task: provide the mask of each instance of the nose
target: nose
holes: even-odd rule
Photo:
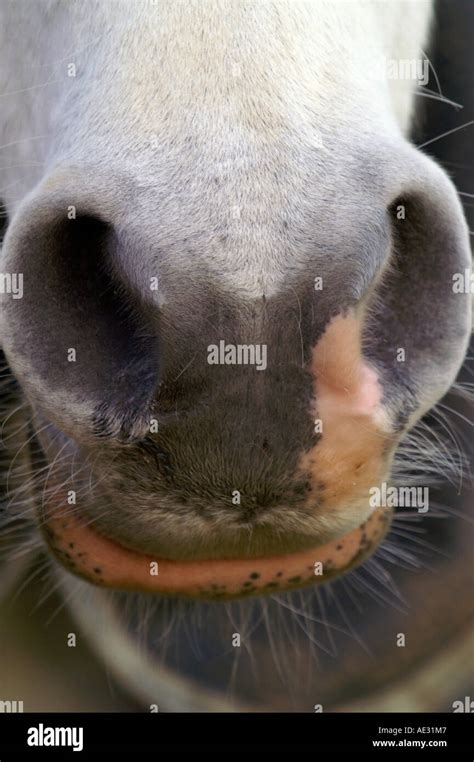
[[[85,454],[101,460],[104,474],[115,468],[115,481],[104,485],[107,501],[130,506],[114,519],[122,540],[143,546],[144,525],[153,518],[156,547],[167,553],[188,553],[176,532],[166,545],[164,523],[158,524],[154,500],[176,518],[184,509],[197,518],[194,541],[203,544],[203,553],[213,553],[211,526],[221,526],[220,554],[239,555],[252,531],[253,553],[278,552],[311,544],[315,535],[329,539],[340,527],[323,528],[324,520],[305,537],[305,513],[330,511],[332,489],[325,475],[334,455],[324,456],[319,476],[311,454],[322,435],[316,421],[313,351],[334,313],[360,303],[388,251],[388,235],[384,223],[374,225],[373,258],[362,268],[360,258],[334,265],[324,289],[314,288],[320,278],[302,271],[278,293],[241,298],[200,261],[200,271],[189,260],[179,268],[166,256],[156,221],[146,218],[153,231],[152,242],[142,243],[139,227],[144,226],[138,197],[132,210],[122,187],[118,202],[110,183],[88,172],[69,169],[49,176],[18,211],[6,238],[4,268],[23,275],[23,299],[4,300],[2,307],[2,338],[8,359],[34,409],[40,427],[51,423]],[[351,333],[356,350],[344,348],[345,365],[331,361],[341,341],[327,342],[322,364],[332,363],[329,376],[358,374],[360,335]],[[144,509],[130,515],[138,494]],[[351,529],[358,523],[358,513],[343,529]],[[265,536],[271,523],[276,527],[271,541]],[[323,490],[329,497],[323,509]]]
[[[242,299],[219,281],[201,258],[198,270],[190,259],[176,267],[163,250],[157,222],[147,218],[145,227],[138,203],[131,208],[124,179],[120,194],[115,195],[109,179],[69,167],[51,174],[19,209],[5,241],[3,269],[22,276],[23,299],[2,299],[2,342],[14,370],[26,392],[50,421],[75,440],[89,442],[101,437],[126,443],[145,439],[157,404],[164,424],[178,407],[180,411],[195,409],[197,416],[213,415],[216,426],[225,419],[232,433],[225,444],[232,451],[232,436],[246,452],[257,446],[269,453],[299,447],[285,435],[296,429],[309,447],[313,423],[307,418],[313,383],[305,367],[332,314],[360,300],[380,266],[387,249],[388,237],[383,225],[375,225],[377,240],[372,247],[379,254],[362,269],[359,262],[339,264],[337,293],[332,283],[317,293],[314,282],[321,279],[301,272],[285,290],[269,300],[263,291],[257,298]],[[143,242],[139,226],[153,229],[155,240]],[[252,490],[256,500],[261,502],[264,493]],[[260,422],[260,434],[256,434],[255,422]]]

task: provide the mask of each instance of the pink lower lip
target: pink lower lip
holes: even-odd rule
[[[134,551],[99,533],[95,528],[65,507],[65,496],[58,492],[45,507],[43,518],[43,530],[48,543],[55,554],[69,570],[95,584],[116,589],[141,591],[196,598],[221,600],[263,593],[276,592],[321,583],[362,562],[382,540],[387,530],[390,513],[384,508],[377,508],[364,524],[341,537],[318,547],[287,555],[246,559],[219,559],[184,561],[157,558]]]

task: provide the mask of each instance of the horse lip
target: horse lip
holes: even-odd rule
[[[222,600],[261,594],[279,592],[325,582],[361,563],[383,539],[390,522],[390,510],[378,507],[362,525],[335,540],[310,549],[290,554],[255,558],[193,560],[174,560],[158,558],[126,547],[98,532],[92,523],[65,507],[64,493],[57,491],[41,508],[41,525],[44,536],[56,558],[70,571],[91,583],[109,588],[207,600]]]

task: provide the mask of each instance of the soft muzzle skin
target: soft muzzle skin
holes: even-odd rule
[[[57,491],[43,507],[41,516],[44,536],[51,550],[66,568],[90,582],[101,586],[124,590],[137,591],[208,600],[222,600],[288,590],[325,582],[363,562],[383,539],[390,524],[390,511],[385,508],[376,508],[367,520],[357,528],[338,538],[321,546],[295,553],[273,557],[187,561],[154,558],[125,547],[97,532],[89,520],[84,520],[66,504],[66,494]]]
[[[47,458],[41,525],[56,556],[74,573],[107,587],[204,598],[222,598],[267,593],[331,579],[367,557],[385,535],[389,513],[368,508],[369,489],[388,480],[393,455],[404,434],[448,391],[465,356],[470,334],[470,294],[454,293],[453,279],[470,267],[469,231],[454,187],[444,171],[407,141],[416,83],[369,76],[378,60],[368,41],[378,39],[377,52],[386,59],[418,57],[429,26],[428,4],[412,3],[390,19],[383,3],[227,3],[200,3],[127,4],[127,14],[117,14],[110,3],[68,3],[50,11],[46,28],[40,2],[18,13],[17,34],[6,34],[0,52],[11,107],[1,131],[7,177],[1,196],[10,220],[2,248],[2,272],[24,275],[24,299],[0,299],[0,336],[6,359],[40,424],[36,430]],[[209,364],[208,349],[220,343],[266,348],[264,373],[248,364]],[[77,51],[78,88],[64,76],[30,102],[55,49],[56,61],[68,61],[70,49]],[[239,550],[235,560],[217,538],[249,537],[261,526],[286,545]],[[81,512],[67,504],[66,488],[49,495],[51,482],[70,471],[73,490],[88,476]],[[290,545],[291,531],[309,539],[303,552]],[[195,551],[200,560],[183,559],[183,544]],[[17,40],[28,41],[19,68]],[[14,2],[0,28],[10,28]],[[231,501],[235,490],[243,497],[237,507]]]

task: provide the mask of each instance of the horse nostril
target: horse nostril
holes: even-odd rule
[[[149,404],[157,383],[158,355],[155,324],[119,271],[120,246],[114,226],[89,212],[69,220],[64,211],[68,206],[65,200],[61,210],[39,207],[15,222],[5,241],[6,257],[10,271],[23,273],[24,299],[3,301],[3,337],[6,354],[27,391],[35,378],[31,394],[49,414],[50,418],[68,433],[77,433],[76,423],[80,421],[96,436],[116,436],[125,440],[142,437]]]

